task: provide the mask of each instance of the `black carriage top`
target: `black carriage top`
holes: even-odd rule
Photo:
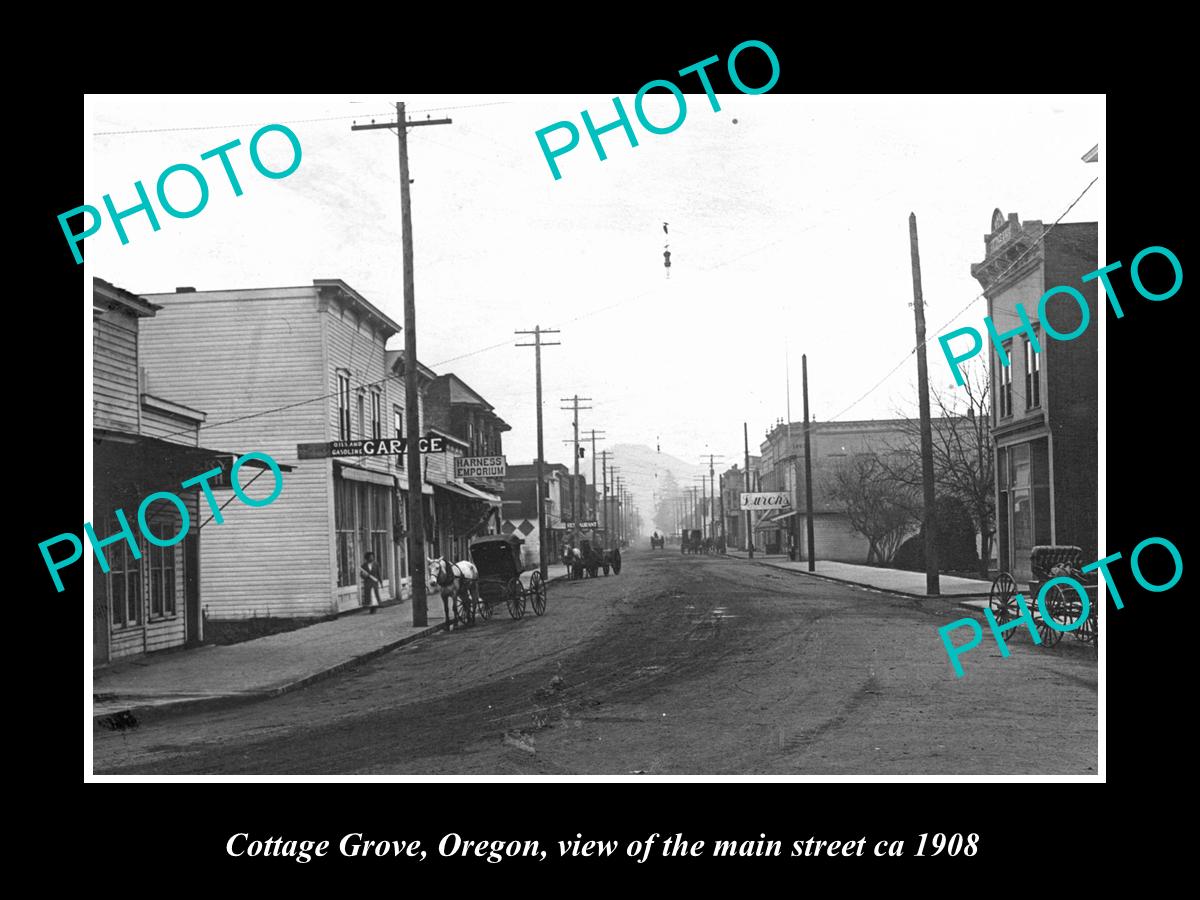
[[[522,571],[521,550],[524,540],[516,535],[488,535],[476,538],[471,541],[469,548],[470,557],[482,576],[490,576],[511,577],[517,575]]]

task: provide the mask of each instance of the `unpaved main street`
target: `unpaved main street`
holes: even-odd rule
[[[304,690],[226,710],[151,721],[129,733],[95,730],[95,773],[216,774],[868,774],[1095,774],[1097,762],[1097,677],[1095,654],[1068,636],[1052,651],[1034,646],[1023,632],[1010,643],[1012,655],[1003,660],[990,638],[962,658],[967,677],[956,679],[935,629],[966,614],[948,601],[911,601],[739,560],[643,550],[628,552],[621,576],[551,585],[546,616],[512,621],[502,608],[491,621],[456,633],[440,633]]]

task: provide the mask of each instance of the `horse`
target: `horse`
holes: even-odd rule
[[[441,557],[427,559],[430,577],[439,590],[443,604],[445,620],[449,630],[462,623],[457,614],[457,604],[455,604],[455,615],[451,622],[451,599],[464,598],[467,603],[473,602],[477,594],[478,570],[472,562],[466,561],[451,564]]]

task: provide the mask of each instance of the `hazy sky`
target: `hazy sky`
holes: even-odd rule
[[[1052,223],[1102,169],[1079,158],[1104,137],[1103,97],[833,97],[721,94],[718,114],[701,95],[689,95],[686,121],[671,135],[650,135],[633,119],[640,146],[631,149],[621,129],[602,136],[609,159],[599,162],[578,115],[587,108],[598,126],[615,118],[610,96],[408,95],[411,118],[451,116],[454,124],[412,129],[410,143],[419,356],[440,373],[453,371],[480,392],[514,428],[504,439],[509,462],[528,461],[536,451],[533,350],[515,347],[514,328],[560,327],[562,346],[543,351],[547,457],[571,461],[560,442],[572,432],[560,397],[592,397],[580,427],[603,429],[610,443],[643,443],[690,462],[709,451],[740,459],[743,421],[749,421],[752,453],[771,422],[785,414],[785,343],[792,363],[792,418],[800,419],[800,353],[808,354],[811,410],[819,420],[889,417],[913,398],[915,356],[854,409],[845,409],[908,355],[914,342],[907,214],[918,216],[932,383],[953,384],[935,339],[979,291],[969,265],[982,259],[992,208]],[[391,95],[354,97],[90,97],[84,202],[100,207],[107,192],[119,210],[137,203],[132,183],[140,178],[152,197],[158,174],[173,163],[191,163],[205,172],[211,192],[207,208],[191,219],[159,215],[162,229],[153,233],[143,214],[125,220],[131,243],[122,247],[110,222],[86,242],[88,272],[138,293],[310,284],[314,278],[341,278],[400,323],[403,319],[397,139],[388,131],[350,132],[351,121],[387,117]],[[302,143],[303,161],[290,177],[270,181],[253,170],[246,147],[258,125],[288,123]],[[555,182],[533,134],[565,118],[583,131],[579,147],[558,159],[564,177]],[[243,141],[230,155],[245,193],[235,198],[217,160],[200,161],[200,153],[235,139]],[[1097,221],[1103,214],[1102,180],[1064,221]],[[290,159],[285,139],[273,134],[261,144],[267,164],[279,169]],[[666,124],[676,116],[675,100],[666,95],[647,99],[650,121]],[[169,180],[172,202],[186,210],[198,196],[185,175]],[[982,328],[982,300],[954,320]],[[670,222],[671,278],[663,268],[663,222]]]

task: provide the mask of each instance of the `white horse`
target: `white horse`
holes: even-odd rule
[[[452,564],[443,558],[427,558],[430,581],[438,588],[443,602],[444,616],[448,628],[453,628],[461,623],[457,613],[460,604],[454,604],[454,616],[452,622],[451,609],[451,599],[461,599],[466,603],[472,603],[477,595],[478,570],[472,562],[462,561]]]

